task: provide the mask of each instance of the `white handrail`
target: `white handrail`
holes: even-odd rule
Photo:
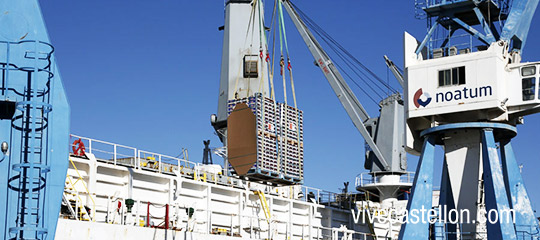
[[[361,187],[367,184],[373,184],[380,183],[380,177],[389,174],[387,173],[388,172],[376,174],[378,173],[365,172],[357,175],[355,181],[355,186],[357,187]],[[405,183],[411,183],[413,182],[415,173],[413,172],[402,172],[400,178],[400,182]]]
[[[71,138],[79,138],[89,144],[87,150],[90,154],[94,152],[111,155],[110,159],[99,159],[102,160],[109,161],[115,165],[122,162],[120,159],[132,158],[130,164],[135,168],[140,170],[142,166],[141,161],[146,161],[144,154],[145,155],[154,157],[158,163],[157,171],[161,173],[164,169],[164,165],[168,164],[174,166],[189,168],[194,170],[194,175],[204,174],[204,171],[200,170],[201,163],[192,162],[184,158],[173,157],[168,155],[142,150],[132,147],[100,140],[93,139],[79,135],[71,134]],[[301,190],[304,195],[300,200],[309,202],[308,195],[310,191],[317,195],[315,197],[317,203],[326,202],[330,202],[336,200],[337,193],[326,191],[316,188],[305,186],[301,186]],[[112,152],[97,148],[95,143],[103,144],[110,149],[112,148]],[[120,149],[128,150],[134,152],[131,154],[119,153]],[[217,175],[214,175],[214,179],[210,181],[216,184],[223,183],[218,181]],[[226,185],[235,185],[233,181]],[[196,180],[199,177],[193,176]]]

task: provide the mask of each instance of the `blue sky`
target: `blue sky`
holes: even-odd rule
[[[212,139],[212,147],[220,144],[209,123],[210,115],[217,111],[217,97],[220,73],[222,34],[217,28],[223,25],[223,1],[153,0],[112,1],[99,0],[86,1],[57,0],[40,2],[51,40],[56,48],[56,55],[72,110],[71,123],[72,133],[174,156],[179,154],[182,147],[190,150],[190,160],[200,162],[202,158],[203,139]],[[305,131],[305,185],[337,192],[347,180],[354,186],[354,177],[363,170],[364,141],[351,122],[320,71],[313,64],[313,59],[291,23],[286,18],[290,52],[294,68],[296,90],[299,107],[304,111]],[[426,21],[414,19],[414,1],[351,1],[295,0],[297,5],[361,61],[383,79],[388,79],[396,87],[397,83],[387,71],[382,56],[387,55],[402,68],[402,37],[405,30],[422,39],[426,30]],[[540,162],[539,146],[540,116],[527,116],[524,125],[518,127],[519,134],[513,142],[519,163],[524,164],[523,175],[535,209],[540,208],[540,193],[538,189]],[[540,17],[538,12],[534,17],[523,57],[524,61],[540,60]],[[377,115],[377,108],[358,89],[354,89],[373,117]],[[415,171],[416,157],[410,157],[409,170]],[[222,161],[214,155],[214,161]]]

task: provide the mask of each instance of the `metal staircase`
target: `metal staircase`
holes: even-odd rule
[[[68,210],[70,214],[69,217],[77,220],[88,221],[95,221],[95,201],[92,195],[89,191],[84,179],[83,178],[72,159],[70,158],[70,162],[76,174],[75,179],[68,174],[66,178],[65,185],[65,190],[63,194],[63,204]],[[83,201],[81,195],[87,195],[87,201]],[[77,186],[82,186],[82,190],[77,189]],[[90,205],[90,208],[87,206]]]
[[[268,206],[268,203],[265,196],[264,192],[260,191],[254,191],[254,194],[258,196],[261,204],[261,207],[265,215],[266,219],[269,224],[271,223],[271,214],[270,210]]]

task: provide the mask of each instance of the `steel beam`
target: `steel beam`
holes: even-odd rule
[[[485,202],[488,222],[486,222],[488,239],[512,240],[517,238],[514,228],[511,216],[505,219],[504,212],[509,213],[510,208],[504,182],[503,173],[501,167],[492,128],[482,129],[482,149],[484,176]],[[490,215],[496,215],[491,211],[496,211],[497,221],[490,221]]]
[[[502,169],[508,197],[510,206],[510,208],[514,210],[514,223],[517,236],[529,236],[538,232],[539,225],[533,213],[534,213],[518,166],[514,154],[510,141],[501,142],[501,144]]]
[[[412,194],[407,204],[407,209],[409,212],[409,217],[402,227],[398,239],[403,240],[412,240],[425,239],[429,234],[429,222],[427,218],[427,212],[422,211],[423,209],[428,210],[432,208],[433,167],[434,165],[435,143],[435,135],[429,135],[425,137],[422,153],[418,163],[412,190]],[[417,222],[410,217],[414,214],[420,217]]]
[[[540,0],[514,0],[508,17],[504,25],[501,35],[500,39],[508,42],[512,41],[512,51],[520,52],[523,48],[525,44],[533,17],[537,7]]]
[[[492,32],[490,24],[485,20],[484,16],[478,7],[473,8],[473,9],[480,23],[480,24],[484,30],[486,39],[491,43],[496,41],[494,33]]]
[[[460,19],[453,17],[455,18],[451,18],[454,22],[458,24],[466,31],[475,37],[479,40],[488,45],[495,41],[493,37],[494,36],[488,37],[464,22]]]
[[[446,157],[443,164],[443,172],[441,176],[441,181],[439,199],[439,206],[446,206],[446,208],[441,210],[441,214],[448,214],[450,209],[456,208],[456,205],[454,199],[448,171],[447,162]],[[448,235],[444,232],[457,232],[457,228],[456,224],[446,223],[442,223],[443,229],[441,229],[446,231],[436,235],[438,236],[442,235],[443,239],[450,240],[457,240],[457,234],[452,235]]]
[[[416,55],[420,54],[420,53],[430,39],[435,30],[439,24],[439,20],[438,18],[436,22],[435,20],[435,23],[430,29],[425,37],[421,43],[418,47],[415,53],[416,53]],[[429,58],[428,56],[427,58]]]

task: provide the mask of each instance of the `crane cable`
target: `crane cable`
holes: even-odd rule
[[[375,99],[361,86],[352,77],[340,64],[337,64],[334,60],[333,62],[334,64],[340,71],[342,73],[347,77],[365,94],[373,103],[378,104],[378,101]],[[342,61],[346,62],[350,68],[350,64],[346,61],[344,57],[333,45],[329,44],[327,40],[324,38],[322,38],[325,43],[329,46],[331,50],[335,52]],[[377,93],[369,84],[365,84],[374,92]],[[337,83],[339,83],[341,87],[345,87],[339,82]],[[377,95],[382,98],[383,97],[378,94]],[[354,98],[354,96],[350,96],[348,97]],[[356,72],[355,73],[362,79]],[[310,23],[305,23],[308,24]]]
[[[275,25],[276,20],[277,6],[277,1],[274,1],[274,5],[272,15],[271,23],[270,32],[272,39],[272,56],[267,55],[266,62],[269,69],[269,79],[271,87],[271,91],[272,105],[274,113],[278,112],[277,111],[277,102],[275,96],[274,77],[275,65],[275,61],[272,61],[275,59],[276,43],[276,23]],[[273,121],[273,129],[277,137],[277,130],[278,120],[274,116]],[[279,141],[275,141],[275,149],[278,154],[278,159],[280,155],[280,145]],[[277,161],[278,169],[281,167],[280,161]],[[267,47],[269,39],[265,39],[267,40]],[[268,129],[272,132],[271,128]]]
[[[288,106],[287,102],[287,98],[286,79],[284,72],[284,65],[283,46],[283,42],[284,34],[285,29],[284,28],[283,18],[282,1],[280,0],[275,0],[278,1],[278,23],[280,43],[280,55],[281,53],[280,62],[280,75],[282,76],[283,88],[284,100],[285,106]],[[287,155],[287,149],[286,130],[284,130],[284,123],[283,114],[280,114],[280,136],[278,141],[280,148],[279,155],[281,155],[281,159],[278,162],[278,169],[282,169],[281,168],[282,163],[286,163]],[[284,146],[280,146],[282,142]],[[287,50],[288,52],[288,47],[286,46]],[[285,41],[286,43],[286,38]]]
[[[372,92],[382,98],[381,93],[385,94],[388,91],[396,93],[399,92],[388,83],[383,80],[375,74],[357,59],[333,38],[318,25],[295,5],[291,2],[289,2],[297,12],[299,17],[306,23],[306,26],[319,36],[338,56],[356,75],[361,80],[372,90]],[[333,63],[346,75],[369,97],[374,100],[354,79],[348,73],[343,70],[346,70],[336,63]],[[368,80],[374,84],[370,84],[366,81]],[[378,90],[374,89],[372,85],[378,88]]]
[[[275,42],[276,38],[274,21],[276,16],[277,6],[276,1],[274,1],[274,5],[271,22],[270,33],[272,36],[273,41],[272,46],[272,56],[267,55],[266,62],[267,62],[267,66],[269,69],[269,79],[271,86],[271,97],[275,104],[276,99],[275,96],[274,80],[273,82],[274,72],[274,61],[271,61],[274,59],[275,55]],[[268,42],[267,45],[268,47]]]
[[[260,53],[259,55],[261,62],[261,74],[262,72],[260,79],[258,92],[262,92],[263,93],[261,94],[266,95],[266,87],[264,83],[265,74],[264,69],[264,62],[263,45],[263,41],[266,42],[266,37],[264,23],[263,8],[262,10],[263,5],[261,1],[262,0],[256,0],[256,4],[258,4],[258,8],[259,12],[258,11],[259,19],[259,49]],[[262,87],[262,91],[261,90]]]
[[[295,125],[296,129],[289,129],[293,131],[296,130],[296,139],[298,146],[298,150],[300,147],[300,113],[298,109],[297,101],[296,97],[294,81],[293,72],[292,66],[289,53],[288,44],[285,25],[284,23],[283,10],[282,8],[283,0],[279,0],[279,17],[281,24],[280,24],[283,34],[287,57],[287,69],[289,72],[289,76],[291,83],[291,89],[292,93],[295,112],[296,117],[295,120]],[[282,70],[283,79],[285,96],[285,105],[287,105],[286,88],[285,75],[283,72],[284,63],[283,54],[282,55],[280,62]],[[300,151],[298,151],[298,158],[300,158]]]
[[[356,72],[351,66],[352,63],[346,59],[344,55],[341,53],[339,51],[327,38],[329,38],[328,34],[321,33],[322,28],[318,27],[308,16],[295,6],[291,3],[296,9],[295,10],[301,15],[297,16],[305,21],[307,27],[311,29],[329,46],[331,50],[337,54],[339,58],[349,66],[361,80],[363,80],[370,89],[381,98],[383,97],[371,86],[372,85],[367,83],[365,79]],[[347,76],[362,92],[376,104],[377,102],[365,89],[360,86],[341,65],[334,61],[333,61],[335,66],[337,66],[341,72]],[[375,85],[378,86],[375,82],[371,82]]]
[[[282,2],[281,0],[277,0],[278,2],[278,23],[279,27],[280,45],[280,51],[281,55],[280,60],[280,74],[282,77],[283,86],[284,102],[287,106],[287,97],[286,78],[284,73],[285,59],[284,61],[283,50],[283,42],[285,37],[285,44],[288,44],[287,43],[286,39],[286,35],[284,27],[283,16]],[[285,45],[287,53],[288,53],[288,45]]]
[[[334,65],[354,83],[370,100],[377,105],[378,101],[373,98],[369,93],[356,82],[342,66],[334,62]],[[338,54],[338,57],[343,58],[343,57],[331,44],[330,45],[326,39],[319,35],[329,46],[332,50]],[[307,19],[303,21],[306,25],[306,27],[314,29],[313,24],[312,25],[310,19]],[[302,10],[296,9],[298,18],[303,18],[298,14],[303,14]],[[347,92],[347,96],[348,94],[350,98],[354,98],[356,97],[352,96]],[[341,87],[345,87],[341,82],[337,82],[339,83]],[[369,84],[368,87],[370,87],[371,88]]]
[[[350,58],[350,60],[359,65],[365,71],[374,78],[382,85],[393,92],[397,92],[397,90],[393,88],[374,73],[357,59],[338,42],[325,31],[310,18],[306,14],[302,12],[298,9],[302,15],[305,20],[310,23],[312,29],[322,38],[323,38],[328,45],[334,45],[346,55]],[[368,77],[364,72],[364,76]],[[379,84],[376,86],[380,88]],[[379,90],[384,91],[383,88]],[[356,68],[359,70],[361,69]],[[376,84],[375,82],[372,83]]]

